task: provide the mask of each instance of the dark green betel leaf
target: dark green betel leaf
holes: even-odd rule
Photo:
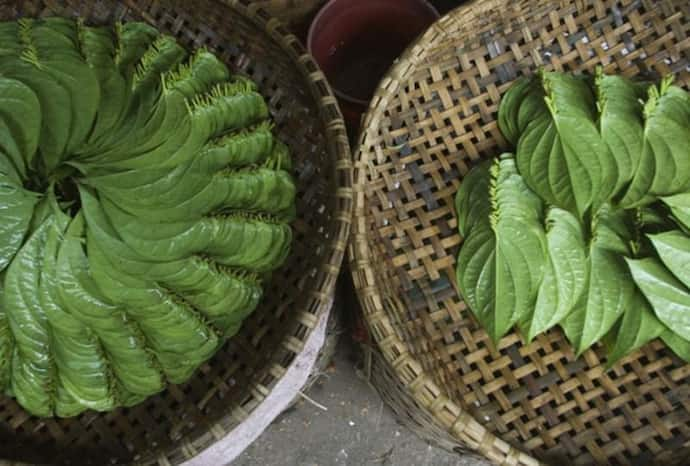
[[[516,170],[514,160],[510,154],[504,154],[500,159],[496,159],[491,168],[491,182],[490,199],[492,208],[487,219],[467,219],[473,226],[458,257],[457,274],[458,285],[467,304],[496,343],[511,327],[532,310],[544,266],[544,233],[542,225],[543,206],[540,200],[529,190]]]
[[[40,103],[37,96],[29,87],[17,80],[0,77],[0,153],[5,153],[12,162],[16,171],[22,178],[26,177],[27,166],[31,166],[38,144],[42,119]]]
[[[498,124],[503,135],[513,147],[517,147],[520,138],[531,123],[535,120],[548,117],[548,109],[544,100],[545,96],[539,76],[521,77],[513,83],[503,97],[499,107]]]
[[[549,112],[535,112],[537,116],[527,125],[518,142],[516,158],[519,170],[528,186],[547,202],[576,214],[581,217],[590,209],[595,210],[611,196],[618,177],[616,161],[598,132],[595,98],[587,81],[581,77],[556,72],[543,72],[542,79],[545,106]]]
[[[631,301],[630,306],[624,313],[621,324],[616,336],[615,345],[608,355],[607,366],[610,367],[625,356],[648,343],[654,339],[659,337],[668,330],[655,315],[650,305],[644,296],[638,291],[636,291]]]
[[[625,228],[626,219],[622,212],[604,206],[593,220],[592,233],[587,256],[588,278],[582,298],[575,308],[561,324],[570,342],[576,348],[576,353],[580,354],[602,338],[613,326],[619,318],[630,306],[635,293],[635,288],[625,262],[624,254],[629,254],[629,239],[625,237],[628,232]]]
[[[472,169],[463,179],[455,198],[455,206],[458,217],[458,227],[460,234],[464,237],[468,235],[474,223],[481,223],[486,221],[490,214],[491,210],[491,205],[489,197],[491,180],[490,169],[494,162],[489,160],[484,162]]]
[[[588,279],[587,251],[584,234],[579,220],[567,211],[557,208],[551,208],[547,214],[546,251],[547,251],[544,275],[540,285],[527,337],[531,341],[537,334],[545,331],[557,324],[566,317],[572,311],[582,295]]]

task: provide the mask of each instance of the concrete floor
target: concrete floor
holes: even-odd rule
[[[352,345],[341,339],[332,363],[324,372],[322,377],[305,393],[313,402],[303,398],[276,420],[233,464],[237,466],[320,466],[341,465],[364,466],[490,466],[487,462],[449,452],[429,445],[398,423],[373,389],[356,374]]]

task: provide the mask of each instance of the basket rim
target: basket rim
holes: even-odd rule
[[[363,313],[365,323],[375,343],[373,350],[381,354],[409,393],[432,418],[455,439],[497,464],[542,465],[538,459],[508,443],[482,425],[467,411],[445,394],[443,389],[427,374],[419,360],[409,353],[403,340],[394,330],[394,324],[385,309],[384,300],[379,291],[379,281],[371,261],[370,233],[367,229],[365,192],[366,188],[366,178],[372,153],[367,150],[371,139],[376,137],[377,121],[383,116],[388,104],[402,86],[411,69],[419,65],[448,35],[453,24],[456,28],[479,18],[486,12],[505,6],[501,0],[472,0],[452,10],[438,20],[404,51],[379,84],[364,117],[362,130],[353,153],[354,179],[354,215],[348,257],[351,272]],[[376,316],[376,325],[371,325],[369,318]]]
[[[352,191],[353,179],[351,152],[344,120],[332,90],[323,73],[296,36],[288,30],[282,21],[270,15],[261,4],[246,0],[210,0],[228,9],[252,23],[289,57],[306,87],[305,92],[318,110],[312,117],[321,122],[327,154],[332,162],[330,169],[333,176],[333,191],[327,195],[334,198],[335,210],[328,225],[330,236],[324,245],[324,258],[311,283],[323,283],[320,287],[311,287],[304,291],[310,295],[303,308],[294,309],[296,327],[285,335],[290,344],[283,344],[280,351],[274,351],[267,365],[279,366],[283,369],[278,376],[273,370],[252,384],[252,396],[259,400],[253,408],[237,413],[234,405],[228,405],[223,415],[212,424],[203,425],[164,448],[159,447],[139,452],[134,462],[138,464],[179,464],[187,462],[215,444],[227,438],[238,425],[264,403],[277,383],[284,378],[287,369],[294,365],[299,355],[310,348],[308,343],[332,309],[336,282],[341,268],[349,239],[354,204]],[[181,7],[189,11],[193,6],[193,2],[168,0],[161,2],[161,6]],[[134,0],[119,0],[123,6],[138,12],[146,2]],[[28,464],[14,461],[8,464]],[[0,464],[6,464],[1,457]]]

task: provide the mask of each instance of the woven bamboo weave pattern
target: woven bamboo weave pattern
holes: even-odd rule
[[[592,72],[601,64],[606,72],[656,79],[671,72],[686,90],[690,84],[690,3],[686,0],[478,1],[462,6],[442,19],[409,49],[381,83],[368,112],[355,157],[355,214],[350,256],[355,284],[376,351],[380,351],[395,377],[373,377],[392,398],[401,388],[416,401],[417,413],[409,401],[397,403],[416,425],[427,425],[427,436],[445,444],[463,445],[500,464],[531,465],[541,461],[554,464],[688,464],[690,437],[690,369],[657,340],[605,371],[602,347],[593,349],[577,359],[559,330],[541,336],[526,346],[512,333],[493,348],[486,333],[480,328],[459,297],[453,272],[462,238],[458,235],[453,200],[463,176],[478,160],[496,156],[507,147],[495,121],[501,96],[518,76],[532,73],[542,66],[552,70]]]
[[[223,437],[260,404],[287,368],[322,315],[330,309],[334,287],[348,239],[352,207],[350,154],[342,118],[324,77],[293,35],[259,8],[243,0],[158,1],[154,0],[30,0],[22,1],[0,1],[0,21],[25,16],[81,16],[90,24],[110,24],[119,20],[147,21],[191,49],[206,46],[226,63],[232,71],[252,77],[267,101],[280,138],[288,144],[294,157],[298,194],[298,219],[293,223],[294,241],[291,257],[267,287],[266,297],[255,313],[247,319],[241,331],[184,385],[175,386],[137,406],[104,414],[89,412],[75,419],[38,420],[31,417],[9,398],[0,397],[0,459],[30,463],[94,465],[121,464],[172,465],[189,459]]]

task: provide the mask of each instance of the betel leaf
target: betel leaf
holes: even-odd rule
[[[650,85],[647,100],[644,107],[644,143],[643,150],[632,181],[620,202],[621,206],[628,208],[647,204],[655,200],[656,196],[666,196],[686,191],[690,186],[690,158],[686,155],[690,145],[690,96],[686,91],[671,85],[673,80],[671,76],[662,81],[659,87]]]
[[[0,172],[0,216],[1,220],[0,225],[0,271],[5,269],[21,246],[30,223],[35,205],[38,199],[36,195],[16,185],[12,178]],[[0,152],[0,164],[4,158]]]
[[[690,361],[690,341],[683,338],[672,330],[667,328],[661,335],[661,338],[668,347],[679,357],[685,361]]]
[[[26,167],[31,165],[38,145],[41,123],[41,108],[37,96],[29,87],[17,80],[0,77],[0,121],[4,128],[8,128],[14,150],[9,150],[9,140],[5,138],[1,140],[0,145],[12,160],[17,171],[22,177],[26,176]]]
[[[514,82],[502,98],[499,108],[498,122],[499,128],[504,136],[513,147],[517,146],[520,137],[530,123],[539,117],[548,117],[548,111],[544,99],[545,95],[538,76],[531,76],[521,78]]]
[[[630,181],[639,162],[643,147],[644,134],[643,107],[641,100],[645,95],[646,85],[634,82],[622,76],[605,75],[599,67],[595,80],[595,85],[599,115],[598,124],[601,137],[616,161],[618,178],[615,184],[614,194],[618,192],[624,185]]]
[[[579,220],[567,211],[557,208],[551,208],[547,214],[546,223],[547,227],[546,238],[546,259],[544,276],[539,288],[534,311],[527,336],[527,340],[532,340],[537,334],[547,330],[555,325],[563,319],[573,310],[584,290],[587,280],[587,255],[584,234]]]
[[[674,219],[684,227],[690,229],[690,190],[688,192],[660,198],[670,209]]]
[[[677,230],[666,232],[648,236],[663,263],[686,287],[690,288],[690,237]]]
[[[163,388],[163,380],[154,363],[141,331],[127,317],[126,313],[111,303],[102,295],[93,279],[88,260],[83,250],[84,220],[82,215],[78,214],[71,223],[60,251],[57,264],[57,272],[61,285],[59,292],[63,305],[77,321],[90,329],[90,333],[97,338],[106,355],[109,368],[119,381],[121,388],[116,391],[119,398],[124,390],[141,395],[149,395],[155,393]],[[102,403],[108,403],[110,385],[103,381],[90,383],[93,389],[107,390],[98,394]],[[97,368],[96,363],[91,366]]]
[[[570,342],[575,348],[578,355],[598,341],[611,329],[618,319],[629,307],[635,293],[635,289],[622,254],[629,243],[624,228],[626,218],[623,212],[610,209],[604,205],[593,221],[593,235],[588,248],[588,278],[585,290],[580,301],[575,308],[561,324]]]
[[[492,187],[490,194],[492,208],[488,219],[472,219],[474,224],[458,257],[457,273],[458,285],[467,304],[495,343],[515,324],[533,308],[544,265],[544,234],[542,224],[543,204],[528,188],[516,170],[514,160],[510,154],[504,154],[500,159],[496,159],[491,167]]]
[[[624,313],[620,327],[616,334],[615,343],[607,358],[607,367],[610,367],[628,354],[643,346],[654,339],[660,337],[667,329],[654,313],[649,303],[639,291],[636,291],[628,309]]]
[[[31,412],[43,416],[48,416],[52,414],[55,401],[55,366],[51,356],[51,341],[48,320],[40,302],[38,293],[42,263],[48,231],[51,227],[53,218],[49,216],[31,236],[22,247],[8,268],[5,280],[4,307],[15,342],[15,348],[12,359],[11,382],[12,391],[22,405]]]
[[[3,289],[4,275],[0,273],[0,392],[3,392],[6,388],[10,379],[11,363],[11,357],[14,346],[13,338],[9,327],[9,323],[4,308],[4,291]]]
[[[635,282],[639,288],[651,304],[658,318],[673,331],[686,340],[690,340],[690,291],[656,258],[645,258],[636,260],[626,259]]]
[[[518,143],[517,150],[517,161],[519,170],[529,187],[547,202],[576,214],[582,218],[589,209],[596,210],[612,193],[618,175],[616,161],[601,137],[597,127],[597,114],[594,96],[587,81],[581,77],[562,73],[546,72],[542,74],[546,105],[549,110],[547,115],[541,114],[528,124]]]
[[[49,325],[51,337],[51,357],[55,364],[56,380],[55,414],[62,417],[74,416],[88,408],[99,410],[112,409],[114,400],[110,393],[108,364],[99,341],[87,327],[80,322],[65,308],[58,295],[58,291],[62,284],[57,275],[57,261],[58,251],[64,248],[65,244],[62,240],[70,218],[60,211],[56,201],[53,197],[52,202],[53,221],[48,229],[39,287],[39,299]]]
[[[455,198],[455,206],[457,214],[459,233],[464,237],[468,235],[474,223],[485,221],[489,216],[491,209],[489,197],[491,175],[490,170],[493,162],[488,160],[473,168],[463,179]]]

